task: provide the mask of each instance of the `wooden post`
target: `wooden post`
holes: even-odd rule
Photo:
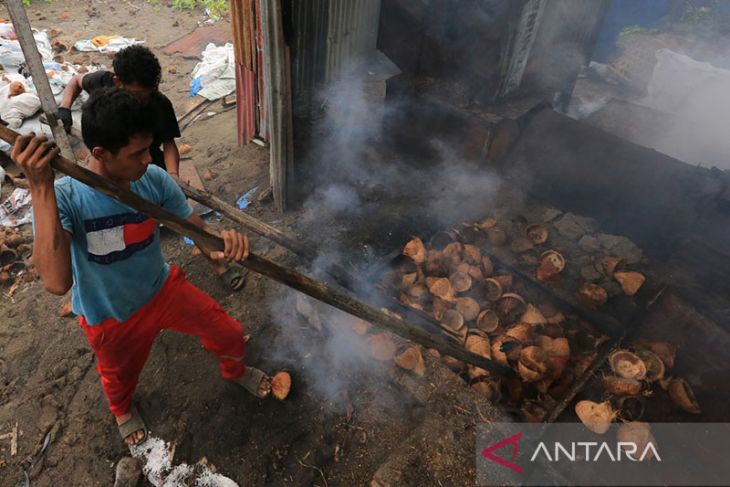
[[[39,97],[43,111],[46,116],[56,143],[60,149],[63,156],[72,161],[75,159],[70,143],[62,123],[56,116],[57,106],[44,68],[42,59],[35,41],[27,14],[21,0],[7,0],[6,4],[11,17],[16,34]]]
[[[287,268],[254,253],[250,253],[249,257],[241,264],[250,269],[343,311],[428,348],[433,348],[444,354],[499,375],[514,375],[513,370],[486,358],[471,352],[440,335],[430,333],[409,323],[398,315],[378,309],[360,301],[350,293],[330,287],[292,269]],[[200,246],[213,250],[223,250],[224,244],[221,238],[205,231],[197,226],[121,187],[107,179],[58,155],[51,164],[54,169],[114,198],[126,205],[157,220],[177,233],[187,236]],[[19,133],[0,125],[0,138],[13,145]]]

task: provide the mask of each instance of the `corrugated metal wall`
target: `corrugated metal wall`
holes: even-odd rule
[[[329,5],[328,33],[327,38],[327,56],[325,72],[326,81],[331,81],[336,79],[347,72],[357,61],[365,59],[375,51],[376,47],[381,4],[380,0],[330,0]]]

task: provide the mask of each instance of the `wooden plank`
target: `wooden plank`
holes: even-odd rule
[[[70,160],[75,160],[70,143],[62,123],[56,116],[57,106],[44,68],[42,59],[37,47],[36,43],[27,14],[21,0],[8,0],[6,4],[15,28],[17,39],[22,49],[26,63],[31,73],[34,84],[42,105],[42,109],[46,116],[56,143],[60,149],[63,156]]]

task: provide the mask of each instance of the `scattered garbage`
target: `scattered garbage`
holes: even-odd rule
[[[16,129],[20,127],[25,119],[29,118],[36,114],[41,107],[41,103],[39,97],[34,93],[21,81],[14,81],[4,86],[0,87],[0,118],[7,123],[9,128]]]
[[[235,91],[235,64],[233,44],[227,43],[221,47],[210,42],[202,54],[202,61],[196,65],[191,75],[192,79],[190,93],[190,98],[199,95],[209,100],[217,100]]]
[[[94,51],[106,53],[108,52],[115,53],[127,47],[138,44],[144,43],[144,41],[139,41],[135,39],[131,39],[116,35],[106,36],[108,35],[101,35],[90,39],[77,41],[74,45],[74,48],[79,51],[86,52]]]
[[[192,148],[189,144],[182,143],[178,148],[180,155],[184,155],[190,152],[191,152]]]
[[[0,225],[7,227],[16,227],[26,223],[30,223],[32,219],[31,192],[27,189],[21,188],[16,188],[6,200],[0,206]]]
[[[237,201],[236,199],[236,204],[238,208],[242,210],[247,208],[250,204],[253,196],[257,191],[257,187],[254,187],[243,195]]]

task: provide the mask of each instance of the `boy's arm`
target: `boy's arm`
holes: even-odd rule
[[[246,236],[234,230],[224,230],[220,232],[207,225],[198,215],[193,212],[187,220],[207,232],[220,237],[224,240],[225,248],[223,252],[219,251],[210,251],[204,247],[199,247],[202,252],[209,258],[213,260],[226,260],[236,262],[241,262],[247,258],[249,254],[249,242]]]
[[[170,141],[163,142],[163,155],[166,168],[167,172],[174,177],[179,178],[179,174],[180,156],[178,148],[174,139]]]
[[[65,130],[68,132],[71,128],[73,123],[71,107],[80,94],[83,90],[82,81],[84,74],[77,74],[71,78],[64,90],[62,99],[57,112],[59,118],[63,122]]]
[[[71,257],[70,253],[71,235],[63,229],[58,211],[54,185],[54,174],[49,162],[58,155],[59,149],[45,137],[21,136],[16,141],[12,151],[12,159],[23,171],[27,177],[31,193],[34,216],[35,234],[33,246],[33,261],[43,282],[45,289],[52,294],[63,295],[69,290],[72,284]]]

